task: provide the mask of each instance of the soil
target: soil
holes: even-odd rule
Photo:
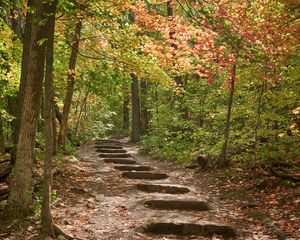
[[[117,143],[92,142],[81,147],[78,157],[69,159],[56,173],[54,177],[54,191],[56,196],[52,205],[52,211],[55,222],[67,233],[71,235],[76,239],[89,240],[142,240],[159,239],[163,240],[176,239],[249,239],[266,240],[277,239],[300,240],[300,187],[292,183],[272,178],[267,178],[254,172],[247,172],[237,169],[206,171],[200,171],[196,169],[189,169],[182,165],[139,155],[137,146],[123,141],[123,148],[127,153],[121,156],[119,150],[115,153],[111,150],[98,152],[96,146],[111,146],[106,149],[120,149]],[[38,219],[30,218],[30,225],[15,233],[9,227],[0,231],[0,239],[38,239]],[[137,161],[130,164],[120,161],[110,161],[115,158],[112,154],[116,154],[116,159],[122,158]],[[154,179],[156,175],[168,177]],[[104,160],[99,154],[104,157],[111,160]]]

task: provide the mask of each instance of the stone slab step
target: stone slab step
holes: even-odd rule
[[[171,210],[175,210],[194,211],[205,211],[212,210],[210,206],[207,202],[203,201],[193,200],[175,200],[177,199],[171,200],[163,200],[157,199],[159,200],[148,200],[144,202],[144,206],[154,209]]]
[[[120,149],[107,149],[99,148],[95,151],[97,152],[104,153],[126,153],[126,150]]]
[[[125,165],[121,166],[114,166],[115,169],[122,171],[148,171],[152,170],[152,168],[148,166],[138,166],[140,165],[132,166],[128,166]]]
[[[211,237],[214,235],[221,235],[226,239],[231,239],[236,237],[237,235],[236,231],[231,227],[230,226],[214,224],[209,224],[183,223],[161,222],[157,222],[153,223],[150,223],[144,227],[144,231],[148,233],[157,234],[163,234],[186,235],[196,235],[200,236]]]
[[[103,160],[105,161],[103,162],[107,163],[122,164],[137,164],[137,162],[136,161],[132,159],[117,158],[113,159],[115,158],[108,158]]]
[[[96,145],[96,148],[99,149],[122,149],[122,146],[120,145]]]
[[[99,154],[99,157],[106,158],[130,158],[131,156],[130,154],[126,153],[103,153]]]
[[[144,179],[155,180],[159,180],[168,178],[168,175],[164,173],[160,173],[146,172],[123,172],[122,175],[123,177],[131,179]]]
[[[180,186],[172,185],[151,184],[136,184],[137,189],[138,189],[145,192],[152,193],[157,193],[176,194],[185,194],[189,192],[190,192],[189,188]]]

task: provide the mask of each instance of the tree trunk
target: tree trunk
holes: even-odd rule
[[[79,115],[77,119],[74,133],[74,137],[76,138],[78,129],[79,127],[80,122],[84,106],[86,105],[88,96],[89,96],[89,92],[90,93],[88,89],[84,97],[84,98],[81,103],[79,113]]]
[[[18,219],[22,219],[30,213],[32,201],[32,174],[34,150],[35,141],[38,118],[44,73],[45,55],[45,44],[40,41],[46,38],[46,28],[45,24],[39,24],[31,19],[39,19],[44,21],[46,17],[46,5],[42,1],[34,0],[28,0],[28,7],[35,9],[36,11],[27,13],[27,19],[25,29],[25,38],[23,52],[22,72],[21,83],[27,83],[19,88],[24,87],[24,91],[22,97],[23,101],[19,101],[20,106],[19,109],[22,109],[21,117],[19,123],[20,124],[18,138],[16,161],[10,186],[10,191],[8,200],[8,204],[6,209],[9,216]]]
[[[53,108],[52,112],[53,110],[52,114],[53,114],[52,120],[53,136],[53,155],[54,157],[57,153],[57,125],[56,120],[55,107],[53,103]]]
[[[124,96],[123,105],[123,129],[126,133],[126,135],[129,131],[129,100],[130,102],[129,96]]]
[[[23,108],[25,89],[26,89],[28,76],[27,76],[29,68],[28,66],[30,63],[30,57],[32,57],[31,52],[31,47],[30,43],[36,41],[36,39],[31,39],[33,38],[32,33],[37,28],[39,27],[35,26],[35,29],[32,29],[33,25],[32,20],[33,22],[33,14],[31,13],[27,13],[24,34],[23,48],[22,59],[22,63],[21,74],[19,90],[17,100],[17,111],[15,123],[15,130],[13,134],[13,138],[14,148],[12,151],[11,155],[11,159],[12,163],[15,163],[16,159],[17,146],[19,138],[20,124],[22,113],[24,109]],[[27,6],[29,6],[35,4],[33,0],[29,0]]]
[[[141,133],[144,134],[145,134],[148,128],[149,118],[149,116],[147,106],[147,100],[146,102],[147,96],[147,82],[144,80],[142,80],[141,83],[141,118]]]
[[[23,42],[24,38],[24,28],[23,30],[24,22],[24,16],[22,6],[22,1],[18,0],[11,0],[9,4],[9,6],[6,1],[2,1],[1,0],[0,5],[2,12],[4,12],[1,14],[4,21],[13,31],[19,39]],[[5,11],[7,15],[3,14]]]
[[[41,222],[42,232],[46,235],[51,236],[55,236],[53,221],[50,208],[51,196],[52,172],[53,145],[53,121],[54,113],[53,115],[54,106],[53,77],[53,64],[54,38],[55,20],[55,16],[58,0],[56,0],[49,4],[49,12],[47,33],[48,33],[47,39],[46,66],[45,74],[44,91],[44,115],[45,125],[44,123],[45,131],[45,146],[44,169],[44,175],[43,190],[42,201],[41,218]]]
[[[5,150],[4,135],[3,122],[1,114],[1,110],[0,113],[0,155],[2,152],[3,154]]]
[[[7,98],[8,110],[9,114],[13,116],[14,117],[10,124],[11,128],[12,128],[13,132],[15,132],[16,124],[16,119],[17,115],[18,107],[17,97],[13,96],[8,96]]]
[[[74,34],[74,38],[72,46],[70,59],[69,61],[68,78],[66,94],[64,104],[62,118],[59,135],[58,142],[59,145],[64,146],[66,141],[67,133],[67,124],[71,107],[72,101],[73,92],[75,81],[75,70],[78,52],[79,47],[81,28],[83,23],[79,21],[76,25],[75,31]]]
[[[132,94],[132,128],[131,141],[135,143],[139,141],[140,139],[141,132],[140,127],[140,108],[139,91],[138,80],[136,75],[135,74],[131,74],[132,80],[131,88]]]
[[[233,101],[235,85],[236,73],[236,64],[233,65],[232,75],[230,81],[230,90],[228,102],[228,107],[227,112],[225,129],[224,134],[224,141],[221,153],[220,155],[219,164],[222,167],[228,166],[230,163],[230,162],[226,157],[227,148],[229,137],[231,121],[231,117]]]

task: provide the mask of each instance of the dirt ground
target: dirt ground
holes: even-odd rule
[[[152,167],[151,172],[168,174],[168,178],[156,180],[130,179],[123,176],[121,171],[114,168],[117,164],[105,162],[96,150],[94,141],[81,147],[79,155],[68,160],[62,168],[56,170],[52,211],[55,222],[66,232],[76,239],[93,240],[136,240],[159,239],[163,240],[176,239],[231,239],[231,236],[219,234],[212,234],[205,236],[194,235],[184,236],[180,234],[160,234],[146,232],[150,229],[149,224],[158,223],[174,223],[177,227],[181,223],[196,224],[208,226],[227,226],[233,229],[237,234],[236,239],[255,239],[259,240],[280,239],[296,240],[300,238],[300,197],[299,186],[291,185],[274,178],[266,178],[253,173],[245,173],[238,169],[207,171],[203,172],[189,169],[182,165],[139,155],[137,146],[124,142],[123,147],[139,165]],[[197,211],[156,209],[148,205],[148,200],[185,200],[202,201],[210,207],[209,211]],[[9,227],[0,232],[0,239],[38,239],[38,219],[32,218],[31,223],[26,229],[15,233],[9,232]],[[190,191],[183,194],[168,194],[164,191],[152,193],[140,191],[135,184],[149,184],[187,187]],[[192,225],[189,225],[184,231],[188,232]]]

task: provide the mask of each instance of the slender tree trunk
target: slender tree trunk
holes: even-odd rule
[[[35,141],[38,118],[44,73],[45,55],[45,44],[40,41],[46,38],[46,28],[45,24],[39,24],[31,20],[34,19],[46,20],[46,4],[41,1],[35,0],[28,0],[28,7],[35,9],[37,10],[33,13],[29,12],[27,15],[23,53],[21,88],[24,87],[22,94],[22,101],[18,101],[22,110],[21,114],[17,148],[16,162],[11,181],[10,190],[7,207],[6,209],[10,216],[17,219],[22,219],[30,213],[32,201],[32,174],[34,150]],[[24,86],[23,82],[25,82],[25,88]]]
[[[155,109],[157,117],[159,113],[159,104],[158,100],[159,102],[158,89],[158,83],[156,83],[155,86]]]
[[[255,136],[254,145],[253,147],[255,152],[254,153],[254,157],[256,161],[257,159],[257,151],[256,147],[258,142],[258,130],[260,127],[261,122],[261,118],[263,103],[263,97],[265,89],[265,82],[264,80],[262,86],[261,84],[261,89],[258,101],[257,114],[257,119],[255,127]]]
[[[132,80],[131,88],[132,94],[132,128],[131,141],[135,143],[139,141],[140,139],[141,134],[140,121],[140,109],[139,90],[139,85],[137,77],[135,74],[131,74]]]
[[[146,102],[147,96],[147,82],[144,80],[142,80],[140,85],[141,87],[141,133],[144,134],[145,134],[148,128],[149,118],[149,116],[147,106],[147,100]]]
[[[186,107],[184,105],[184,93],[180,93],[177,95],[178,94],[174,94],[174,101],[170,101],[171,106],[171,110],[172,109],[176,100],[178,100],[179,104],[179,110],[183,119],[188,119],[188,111]],[[174,14],[172,6],[172,2],[173,1],[169,0],[167,2],[167,15],[170,19],[170,23],[171,21],[171,17],[173,20]],[[177,75],[174,78],[176,85],[179,88],[184,88],[183,80],[182,76]],[[173,25],[170,25],[170,29],[169,36],[171,40],[174,40],[175,31],[172,26]],[[172,47],[176,50],[178,49],[178,47],[176,43],[172,43],[171,46]],[[175,51],[174,50],[173,56],[175,59],[176,55]],[[176,62],[173,62],[173,66],[175,63]]]
[[[55,18],[56,8],[59,0],[55,0],[49,4],[49,12],[47,34],[48,32],[47,41],[46,64],[45,76],[44,89],[44,113],[45,125],[44,123],[45,131],[45,147],[44,168],[44,172],[43,193],[42,200],[41,219],[42,231],[45,235],[54,236],[55,234],[54,230],[54,226],[50,208],[51,196],[52,170],[53,146],[53,113],[54,107],[53,76],[53,62],[54,40]]]
[[[3,153],[4,153],[5,149],[4,136],[3,121],[1,113],[1,110],[0,113],[0,154]]]
[[[17,111],[18,107],[17,97],[13,96],[12,98],[12,96],[8,96],[7,98],[8,110],[9,114],[13,116],[14,117],[10,124],[11,127],[13,131],[13,133],[15,132],[16,124]],[[12,137],[14,137],[13,135]],[[13,139],[12,140],[13,142]]]
[[[59,133],[58,144],[64,146],[67,136],[67,124],[71,107],[75,80],[75,70],[78,52],[81,32],[82,22],[79,21],[76,25],[72,47],[71,54],[69,62],[68,77],[67,87],[62,116],[62,120]]]
[[[231,117],[233,101],[235,87],[236,71],[236,64],[234,64],[233,67],[232,78],[231,76],[230,83],[230,90],[228,102],[228,107],[227,112],[225,129],[224,134],[224,141],[221,153],[220,155],[219,164],[222,167],[228,166],[230,163],[231,162],[227,159],[226,158],[227,147],[229,138],[231,121]]]
[[[126,135],[129,131],[129,102],[130,100],[128,95],[126,95],[125,97],[124,95],[123,104],[123,129],[126,133]]]
[[[75,130],[74,133],[74,137],[76,137],[79,126],[79,125],[81,118],[83,110],[83,108],[86,104],[87,100],[88,97],[90,92],[89,91],[88,89],[87,91],[82,102],[81,103],[80,107],[79,114],[76,124]]]
[[[52,120],[53,132],[53,155],[54,157],[57,153],[57,125],[56,120],[55,107],[53,103],[53,110],[52,114],[53,114]]]

